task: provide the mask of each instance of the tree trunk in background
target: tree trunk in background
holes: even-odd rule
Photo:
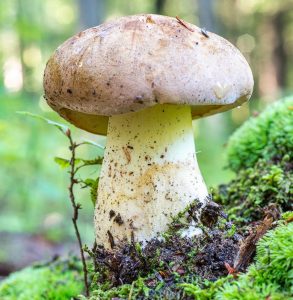
[[[274,38],[273,55],[273,60],[276,67],[276,77],[279,88],[284,88],[286,85],[287,63],[287,55],[284,46],[285,45],[284,40],[284,31],[286,23],[286,12],[284,11],[279,11],[272,19],[272,25],[274,30],[274,34],[275,40]]]
[[[217,24],[214,11],[214,0],[198,0],[198,13],[200,25],[202,27],[204,27],[209,31],[216,33],[218,32]]]
[[[156,0],[155,3],[155,12],[158,14],[164,14],[164,8],[166,0]]]
[[[79,17],[80,29],[83,30],[87,28],[96,26],[100,24],[101,24],[104,19],[105,0],[78,0],[79,10]]]

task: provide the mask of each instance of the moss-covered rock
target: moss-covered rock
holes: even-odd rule
[[[62,261],[57,260],[57,261],[44,264],[35,265],[24,269],[22,271],[16,272],[10,276],[0,284],[0,300],[67,300],[80,294],[83,289],[81,266],[80,262],[75,258],[71,258],[70,260]]]

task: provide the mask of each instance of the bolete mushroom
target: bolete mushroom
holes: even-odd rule
[[[223,38],[176,18],[148,14],[124,17],[81,32],[68,40],[57,49],[47,64],[44,76],[45,96],[49,105],[64,118],[78,127],[93,133],[107,135],[107,141],[103,164],[101,171],[95,213],[95,230],[97,242],[108,248],[120,242],[133,240],[144,242],[158,235],[165,230],[174,216],[192,203],[198,201],[198,209],[204,206],[207,200],[208,192],[197,164],[192,125],[192,119],[198,118],[225,111],[240,105],[249,99],[252,93],[253,81],[251,70],[245,59],[235,47]]]

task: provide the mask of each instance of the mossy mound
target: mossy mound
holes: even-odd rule
[[[233,134],[229,140],[228,147],[228,166],[236,172],[236,178],[229,183],[224,185],[220,185],[213,193],[214,201],[224,206],[230,218],[238,225],[243,225],[263,218],[263,208],[271,203],[275,203],[281,212],[292,210],[293,188],[293,100],[292,97],[277,102],[273,105],[269,107],[257,117],[253,117],[249,120]]]
[[[70,258],[72,259],[62,261],[58,260],[48,263],[35,265],[24,269],[11,275],[0,284],[0,300],[67,300],[82,293],[83,287],[81,262],[76,258]]]
[[[228,164],[231,170],[237,172],[244,169],[254,167],[259,160],[278,162],[287,154],[291,163],[293,158],[293,98],[292,96],[278,101],[269,107],[257,117],[252,117],[237,130],[234,133],[230,138],[227,146]]]

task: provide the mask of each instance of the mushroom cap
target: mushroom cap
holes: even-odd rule
[[[83,31],[69,39],[59,46],[48,62],[44,74],[44,83],[45,97],[49,105],[64,118],[78,127],[93,133],[106,134],[109,116],[137,111],[158,104],[178,104],[191,106],[193,119],[225,111],[240,105],[251,97],[253,86],[253,79],[251,70],[246,60],[236,47],[220,36],[203,30],[194,25],[172,17],[148,14],[123,17]]]

